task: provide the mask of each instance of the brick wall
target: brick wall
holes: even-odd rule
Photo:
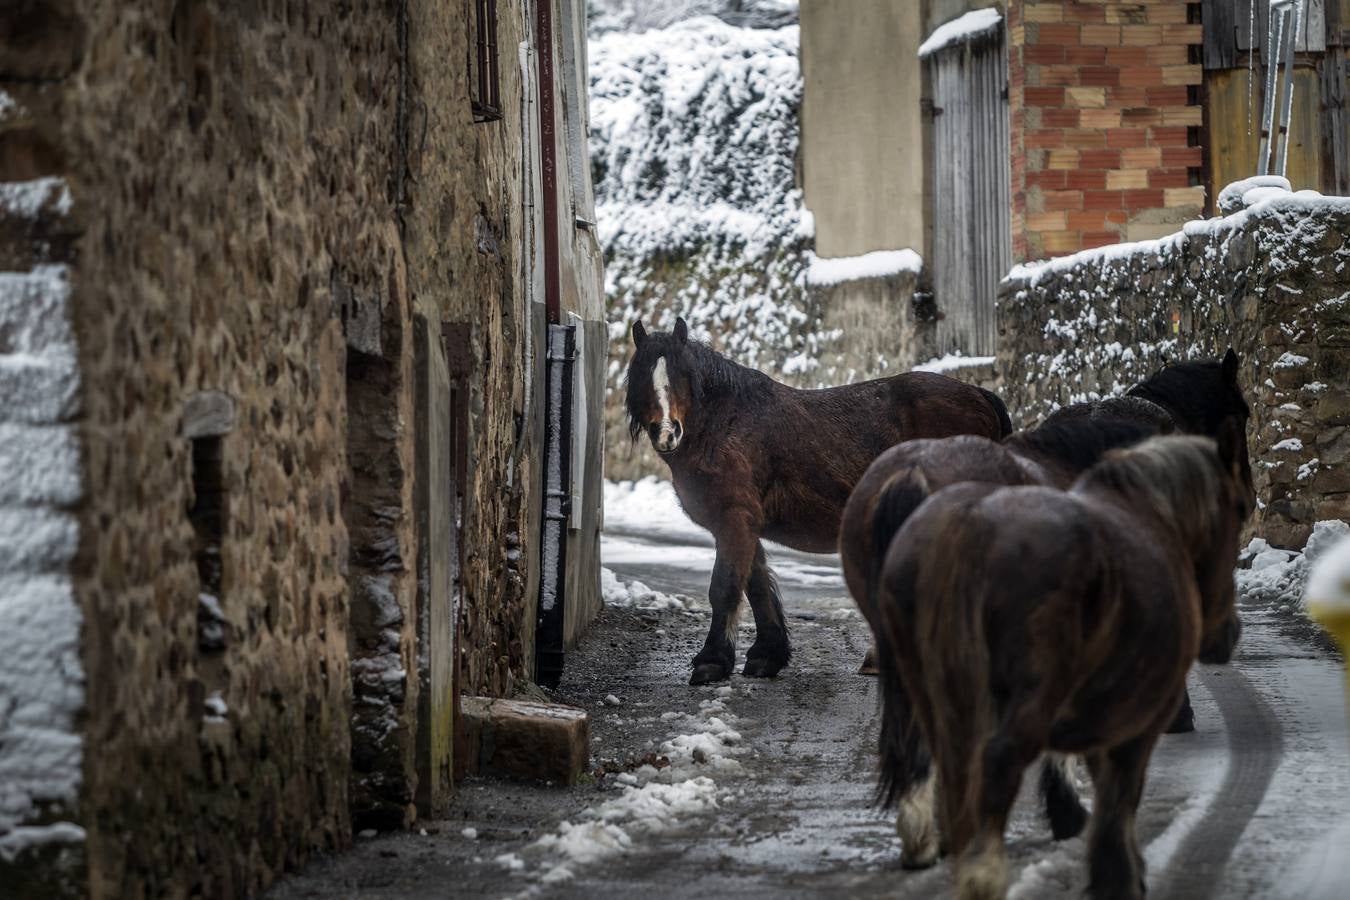
[[[1198,93],[1203,73],[1195,55],[1201,36],[1197,5],[1169,0],[1137,0],[1127,3],[1102,0],[1012,0],[1009,11],[1009,45],[1014,251],[1018,259],[1054,256],[1113,243],[1161,236],[1202,210],[1205,192],[1198,186],[1201,161],[1198,132],[1203,120]]]

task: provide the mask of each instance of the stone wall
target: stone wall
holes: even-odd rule
[[[1316,520],[1350,518],[1350,240],[1350,200],[1267,188],[1246,194],[1246,208],[1222,219],[1191,223],[1173,237],[1131,245],[1113,246],[1014,270],[1001,286],[999,305],[1001,391],[1019,427],[1031,424],[1058,405],[1120,392],[1151,374],[1166,361],[1220,355],[1231,345],[1242,357],[1241,379],[1253,411],[1248,437],[1259,500],[1254,530],[1279,546],[1301,547]]]
[[[75,490],[40,485],[20,498],[0,490],[0,598],[51,612],[54,629],[24,668],[58,667],[63,690],[41,715],[66,753],[47,780],[0,810],[0,880],[37,894],[253,896],[281,871],[351,841],[352,823],[398,827],[413,818],[417,683],[412,318],[468,326],[470,448],[462,527],[460,689],[502,695],[532,669],[535,452],[529,391],[532,352],[521,186],[525,122],[517,47],[527,36],[524,2],[498,2],[502,118],[474,121],[466,65],[471,37],[463,5],[262,3],[60,0],[6,5],[0,19],[0,274],[0,315],[0,448],[25,448],[7,432],[41,426],[55,452],[25,453],[24,465],[73,465]],[[48,303],[19,284],[47,263],[60,265],[60,304]],[[13,393],[31,387],[45,399],[18,424]],[[67,572],[67,613],[51,587]],[[22,323],[37,310],[52,323],[37,331]],[[0,743],[11,719],[0,703]],[[23,591],[8,591],[14,574],[28,580]]]

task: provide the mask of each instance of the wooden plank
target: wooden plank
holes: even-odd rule
[[[1321,134],[1323,167],[1321,192],[1340,196],[1350,195],[1350,109],[1346,108],[1350,100],[1350,60],[1344,47],[1330,47],[1319,64],[1322,106]]]
[[[1232,68],[1237,65],[1237,10],[1232,0],[1203,0],[1202,11],[1202,63],[1205,70]]]
[[[1205,150],[1209,168],[1209,196],[1214,198],[1225,185],[1257,173],[1263,71],[1258,67],[1254,71],[1238,68],[1207,73],[1206,78],[1210,128],[1208,145]],[[1320,190],[1322,186],[1322,152],[1319,77],[1317,69],[1296,68],[1294,97],[1287,165],[1287,174],[1295,190],[1306,188]],[[1254,77],[1256,82],[1249,95],[1249,77]]]
[[[1303,18],[1299,30],[1299,39],[1295,49],[1302,52],[1310,52],[1317,53],[1324,52],[1326,48],[1326,23],[1325,0],[1304,0]]]

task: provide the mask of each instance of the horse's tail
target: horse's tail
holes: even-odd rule
[[[875,630],[875,647],[882,715],[879,742],[880,763],[875,803],[884,809],[894,808],[913,786],[923,781],[928,775],[932,762],[928,749],[921,735],[915,713],[905,692],[899,668],[897,649],[883,625]]]
[[[996,439],[1001,440],[1012,434],[1013,428],[1009,413],[1005,403],[997,394],[980,386],[979,389],[996,412],[1000,423],[1000,433]]]
[[[907,467],[893,474],[882,486],[874,504],[871,525],[871,553],[867,581],[868,598],[875,618],[873,629],[882,709],[882,720],[879,743],[880,769],[876,802],[884,808],[891,808],[904,796],[910,786],[925,778],[931,763],[902,683],[896,649],[884,624],[878,597],[883,565],[893,539],[907,520],[930,493],[929,485],[922,471],[916,467]]]
[[[1043,760],[1040,778],[1040,786],[1046,815],[1055,840],[1065,840],[1080,835],[1088,820],[1088,814],[1073,782],[1071,771],[1073,764],[1072,757],[1054,753],[1047,753]]]

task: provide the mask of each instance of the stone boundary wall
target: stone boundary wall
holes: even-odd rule
[[[1116,245],[1014,270],[1001,285],[998,309],[1000,390],[1018,427],[1030,425],[1061,404],[1122,393],[1169,361],[1218,356],[1231,345],[1241,356],[1240,378],[1252,409],[1248,438],[1259,501],[1253,524],[1256,532],[1278,546],[1302,547],[1316,521],[1350,517],[1350,199],[1265,188],[1246,192],[1242,209],[1224,218],[1190,223],[1179,233],[1154,241]]]

